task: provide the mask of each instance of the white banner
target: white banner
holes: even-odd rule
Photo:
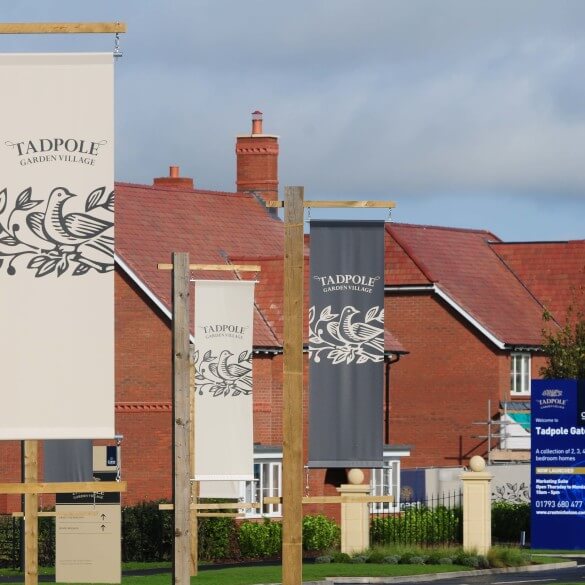
[[[113,62],[112,54],[0,54],[0,262],[0,361],[2,404],[0,411],[0,439],[73,439],[114,437],[114,298],[113,294],[114,212],[114,173]]]
[[[237,497],[237,480],[251,480],[253,476],[253,414],[252,391],[252,358],[254,283],[247,281],[195,281],[195,382],[196,386],[195,405],[195,479],[200,480],[200,496],[205,497]]]

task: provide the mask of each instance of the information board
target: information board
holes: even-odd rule
[[[562,549],[582,549],[585,545],[585,407],[583,393],[585,389],[584,381],[568,380],[533,380],[532,385],[531,462],[531,548]]]
[[[121,583],[121,509],[119,492],[78,493],[56,494],[56,581],[62,583]],[[93,446],[93,480],[98,481],[116,481],[119,469],[112,469],[112,460],[120,461],[119,447]]]

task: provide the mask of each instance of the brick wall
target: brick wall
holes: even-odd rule
[[[471,455],[487,453],[485,440],[472,437],[486,433],[482,426],[471,424],[475,421],[486,420],[488,399],[492,400],[492,415],[497,412],[501,393],[509,384],[508,355],[498,351],[489,341],[483,339],[441,300],[427,293],[411,294],[393,294],[386,298],[386,318],[389,327],[410,353],[392,368],[390,383],[390,439],[393,444],[404,444],[413,446],[411,457],[403,459],[403,467],[436,466],[455,466],[465,464]]]

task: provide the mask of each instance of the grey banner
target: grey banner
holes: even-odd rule
[[[91,440],[46,440],[44,443],[44,477],[46,482],[66,482],[93,481],[93,449]]]
[[[310,377],[309,418],[309,466],[321,468],[381,467],[383,458],[384,266],[384,221],[312,221],[311,226],[311,261],[309,335]]]

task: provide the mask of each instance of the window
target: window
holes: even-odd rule
[[[276,460],[270,460],[256,459],[254,463],[254,480],[245,482],[245,501],[252,503],[262,503],[263,497],[280,497],[282,494],[282,462],[280,459]],[[246,517],[260,517],[265,516],[278,517],[282,516],[282,504],[263,504],[260,508],[254,509],[246,509],[245,512]]]
[[[529,353],[511,353],[511,395],[524,394],[530,394],[530,383],[531,357]]]
[[[383,496],[392,495],[394,499],[393,503],[371,503],[371,511],[375,513],[394,512],[399,510],[400,502],[400,462],[397,460],[385,460],[383,468],[371,470],[371,485],[372,495],[377,496]]]

